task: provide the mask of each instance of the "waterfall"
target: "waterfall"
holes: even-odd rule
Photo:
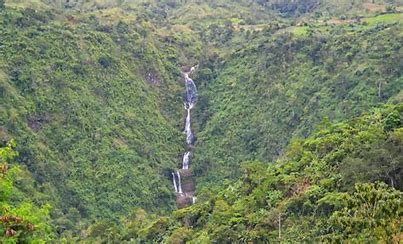
[[[185,79],[186,89],[185,108],[187,112],[187,113],[184,132],[186,135],[186,141],[188,145],[192,145],[194,140],[194,138],[193,134],[191,130],[191,109],[193,109],[195,103],[197,102],[198,94],[196,86],[192,79],[190,78],[188,73],[184,73]],[[193,66],[190,72],[194,70]]]
[[[178,192],[179,194],[183,194],[181,183],[181,178],[180,173],[181,172],[177,171],[178,181]]]
[[[185,75],[186,93],[186,103],[189,104],[190,108],[189,109],[193,108],[193,106],[196,102],[198,97],[198,94],[196,86],[194,82],[189,76],[186,72]]]
[[[196,202],[196,198],[194,195],[194,191],[193,184],[189,185],[189,177],[191,177],[191,173],[189,170],[189,166],[191,154],[191,149],[193,145],[194,141],[194,136],[191,129],[191,111],[194,107],[197,101],[198,95],[196,86],[192,79],[189,76],[190,73],[194,71],[193,66],[188,73],[184,73],[185,82],[186,88],[186,92],[184,100],[184,107],[186,111],[185,127],[183,132],[186,134],[186,142],[190,151],[185,152],[183,156],[182,167],[181,171],[172,172],[174,188],[177,195],[177,200],[178,206],[185,206],[189,204],[193,204]],[[185,193],[182,189],[181,176],[181,172],[185,174],[182,175],[185,177]],[[175,181],[177,177],[177,182]]]
[[[175,175],[173,171],[172,173],[173,179],[174,189],[175,187],[175,192],[178,193],[178,188],[176,182]]]
[[[191,145],[193,142],[193,133],[192,133],[190,125],[191,125],[191,120],[190,111],[193,106],[193,105],[184,104],[187,111],[187,115],[186,117],[184,133],[186,134],[186,141],[188,145]]]
[[[183,157],[183,160],[182,169],[186,169],[186,171],[189,167],[189,160],[190,152],[186,152]]]

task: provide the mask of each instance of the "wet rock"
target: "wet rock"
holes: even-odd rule
[[[193,196],[191,196],[183,194],[184,195],[178,195],[177,198],[176,203],[178,208],[184,208],[188,206],[192,205],[193,201],[193,199],[192,201]]]
[[[150,83],[154,85],[158,85],[161,84],[162,80],[160,79],[158,75],[150,72],[151,73],[147,73],[146,78],[146,80]]]
[[[28,121],[28,125],[30,129],[34,132],[37,132],[41,130],[42,126],[42,120],[37,118],[29,118]]]

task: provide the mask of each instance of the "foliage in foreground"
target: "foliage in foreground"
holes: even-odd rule
[[[12,140],[4,147],[0,147],[0,243],[44,243],[50,240],[52,236],[51,228],[49,225],[49,205],[45,205],[40,208],[34,205],[29,199],[25,199],[22,201],[13,201],[12,198],[16,193],[13,184],[21,170],[16,166],[9,168],[8,164],[17,154],[14,150],[15,144]]]
[[[133,237],[157,241],[198,243],[203,242],[229,243],[251,241],[316,242],[334,242],[347,240],[355,242],[372,241],[397,242],[402,239],[401,233],[403,212],[402,203],[403,182],[401,178],[403,167],[403,129],[402,124],[403,105],[382,107],[350,121],[334,124],[322,123],[321,128],[310,137],[304,140],[295,140],[289,146],[284,157],[269,165],[256,161],[243,163],[242,169],[243,175],[241,179],[230,184],[223,190],[210,190],[200,194],[198,203],[188,208],[177,210],[168,218],[155,218],[134,226],[135,220],[126,225]],[[355,161],[360,161],[358,169]]]

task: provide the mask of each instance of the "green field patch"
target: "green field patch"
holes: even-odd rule
[[[374,25],[380,23],[384,23],[401,22],[403,19],[403,14],[401,13],[394,13],[390,14],[386,14],[380,15],[373,17],[364,18],[363,21],[364,22],[368,23],[370,25]]]

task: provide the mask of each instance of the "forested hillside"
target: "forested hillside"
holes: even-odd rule
[[[285,33],[279,34],[267,32],[248,39],[248,46],[232,53],[215,78],[200,73],[199,82],[203,82],[200,89],[205,108],[196,120],[200,127],[196,157],[196,171],[205,176],[200,180],[204,184],[208,178],[214,183],[218,178],[239,177],[233,166],[240,162],[250,160],[270,161],[283,153],[283,149],[293,137],[305,137],[325,118],[333,121],[357,116],[364,111],[368,111],[372,106],[388,102],[402,102],[403,77],[402,79],[403,59],[402,47],[403,37],[401,24],[388,24],[368,26],[341,26],[309,28],[306,33],[298,35]],[[203,73],[210,73],[209,68],[212,64],[207,60]]]
[[[182,243],[189,241],[193,243],[281,242],[289,243],[312,242],[330,243],[348,241],[361,243],[381,240],[391,243],[397,243],[401,240],[402,214],[402,189],[403,135],[402,118],[403,106],[384,106],[349,121],[334,124],[322,123],[313,135],[303,140],[294,140],[287,148],[283,156],[271,165],[261,161],[245,161],[241,167],[242,174],[237,181],[223,184],[215,191],[211,188],[198,195],[201,202],[193,206],[175,211],[171,217],[147,218],[148,222],[138,221],[145,214],[139,211],[127,219],[127,224],[120,234],[122,239],[133,238],[137,241],[150,239],[154,242]]]
[[[402,240],[402,179],[403,27],[403,2],[396,0],[355,1],[311,0],[202,1],[194,0],[15,0],[0,1],[0,242],[56,241],[102,243],[143,242],[194,243],[281,242],[332,242],[336,241],[397,243]],[[195,183],[197,202],[180,210],[176,204],[172,173],[179,168],[186,147],[191,147],[190,172]],[[192,126],[196,141],[185,145],[183,100],[186,82],[182,75],[194,66],[191,76],[199,92],[198,101],[192,112]]]
[[[176,60],[168,57],[179,55],[161,50],[156,45],[165,45],[139,34],[131,27],[122,23],[107,32],[100,31],[95,18],[78,25],[67,19],[59,23],[50,13],[36,12],[28,9],[23,11],[10,10],[2,13],[1,37],[1,108],[0,116],[2,141],[15,140],[19,154],[16,160],[32,173],[38,187],[45,195],[36,201],[50,201],[54,207],[54,219],[60,219],[63,228],[71,228],[74,223],[65,222],[63,215],[79,215],[86,218],[118,218],[117,212],[123,213],[136,206],[141,206],[151,211],[161,212],[172,208],[174,204],[168,169],[173,168],[180,153],[182,135],[177,127],[180,123],[180,85],[178,81],[180,64]]]

